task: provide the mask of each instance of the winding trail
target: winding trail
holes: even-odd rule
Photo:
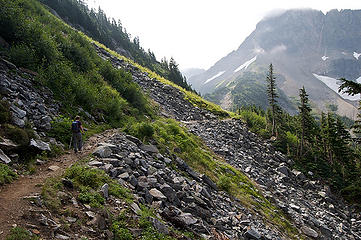
[[[67,152],[67,153],[49,161],[36,169],[36,173],[32,175],[20,176],[19,179],[10,184],[6,185],[0,189],[0,239],[5,239],[11,228],[20,222],[22,217],[29,209],[28,200],[24,200],[24,197],[36,195],[41,193],[42,186],[46,179],[53,177],[61,176],[65,171],[66,169],[77,161],[87,156],[93,152],[99,142],[103,142],[113,136],[118,130],[112,129],[99,134],[97,134],[91,137],[86,141],[82,152],[76,154],[72,151]],[[60,167],[55,172],[49,169],[50,165]]]

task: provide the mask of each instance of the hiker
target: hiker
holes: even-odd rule
[[[84,133],[84,128],[83,130],[82,124],[80,121],[80,116],[76,116],[74,121],[72,123],[72,136],[74,151],[76,154],[78,151],[82,151],[82,133]]]

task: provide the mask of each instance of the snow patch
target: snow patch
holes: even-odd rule
[[[323,56],[322,59],[324,61],[325,61],[330,57],[324,56]]]
[[[352,96],[338,91],[340,84],[341,86],[340,81],[337,80],[337,79],[326,76],[318,75],[314,73],[313,74],[314,76],[325,84],[331,89],[339,95],[344,99],[346,99],[354,101],[359,100],[361,95],[359,94]],[[360,79],[361,82],[361,76],[359,79]]]
[[[361,53],[354,52],[353,55],[357,60],[358,60],[361,55]]]
[[[251,59],[247,61],[241,65],[235,70],[233,71],[236,72],[237,72],[243,69],[247,69],[249,65],[253,63],[257,58],[257,55]]]
[[[206,80],[204,83],[205,84],[211,81],[220,76],[224,73],[226,72],[224,71],[222,71],[218,73],[212,77]]]
[[[361,84],[361,75],[360,77],[356,79],[356,82]]]
[[[263,48],[257,47],[253,49],[253,52],[257,54],[261,54],[265,53],[265,50]]]

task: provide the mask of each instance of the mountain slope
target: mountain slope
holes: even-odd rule
[[[99,8],[98,10],[92,9],[88,9],[88,7],[84,1],[76,0],[39,0],[50,9],[50,11],[70,25],[86,34],[90,37],[122,55],[135,61],[139,64],[151,70],[175,83],[180,86],[188,90],[191,90],[184,77],[178,69],[178,65],[172,57],[168,62],[164,57],[160,63],[156,58],[155,54],[150,49],[146,51],[142,48],[138,37],[136,37],[132,40],[130,35],[122,25],[120,20],[111,19]]]
[[[304,86],[312,102],[321,110],[326,110],[329,103],[338,106],[338,113],[352,118],[356,117],[356,107],[357,103],[354,99],[342,98],[334,87],[337,78],[344,77],[348,79],[355,80],[361,76],[361,60],[358,55],[361,51],[361,36],[358,31],[361,23],[361,10],[332,10],[325,15],[321,11],[311,10],[289,10],[277,16],[266,18],[257,24],[256,29],[245,40],[238,49],[232,52],[220,60],[203,74],[190,78],[189,81],[196,90],[202,93],[210,93],[221,88],[229,88],[229,82],[239,83],[237,78],[245,72],[256,72],[265,74],[267,65],[273,63],[275,72],[283,77],[276,80],[279,88],[289,97],[297,97],[299,89]],[[326,83],[325,79],[317,76],[327,76],[330,83]],[[240,104],[236,100],[234,104]]]

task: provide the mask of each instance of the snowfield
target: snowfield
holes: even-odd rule
[[[353,55],[357,60],[358,60],[361,55],[361,53],[354,52]]]
[[[253,63],[255,60],[256,62],[257,56],[257,55],[251,59],[247,61],[241,65],[235,70],[233,71],[236,72],[237,72],[243,69],[247,69],[249,65]]]
[[[205,84],[211,81],[220,76],[224,73],[226,72],[224,71],[222,71],[218,73],[212,77],[206,80],[204,83]]]
[[[340,81],[337,80],[337,79],[326,76],[318,75],[314,73],[313,74],[314,76],[325,84],[331,89],[343,98],[346,99],[354,101],[360,100],[361,95],[359,94],[353,96],[339,92],[338,91],[340,85]],[[361,82],[361,77],[357,79],[357,82]]]
[[[325,61],[330,57],[325,56],[324,55],[321,59],[324,61]]]

